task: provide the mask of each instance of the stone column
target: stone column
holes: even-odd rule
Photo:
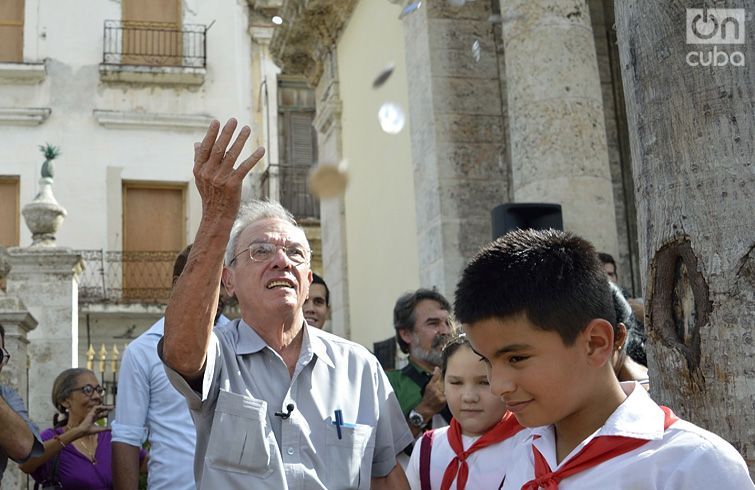
[[[506,56],[506,77],[509,113],[514,200],[518,202],[551,202],[563,205],[564,227],[592,241],[597,249],[618,256],[617,230],[599,74],[589,10],[584,0],[500,0],[503,23],[503,39]]]
[[[467,2],[463,7],[453,7],[445,1],[429,1],[404,19],[411,130],[420,272],[420,284],[425,287],[436,287],[448,297],[452,297],[459,275],[467,259],[476,253],[480,246],[491,240],[491,211],[496,205],[509,201],[510,180],[506,153],[505,112],[499,65],[501,55],[496,44],[495,25],[488,21],[492,13],[490,1]]]
[[[31,360],[29,375],[29,411],[31,419],[41,427],[49,427],[54,410],[50,400],[52,384],[56,376],[63,370],[78,365],[78,277],[83,268],[83,261],[79,255],[66,248],[12,248],[8,250],[8,261],[11,268],[7,280],[7,294],[22,301],[39,324],[37,328],[29,334],[29,356]]]
[[[37,326],[37,322],[28,311],[22,301],[17,298],[8,296],[0,289],[0,323],[5,331],[5,348],[12,355],[9,364],[4,367],[0,373],[0,384],[12,387],[24,400],[27,407],[29,406],[28,392],[29,388],[27,373],[29,366],[27,334]],[[10,461],[2,478],[2,488],[8,490],[25,489],[27,478],[18,468],[18,466]]]
[[[350,338],[348,279],[345,214],[345,206],[343,197],[321,200],[321,241],[324,271],[331,297],[331,331],[339,336]],[[323,72],[316,87],[317,112],[313,124],[317,131],[318,143],[318,161],[337,164],[343,159],[342,150],[341,105],[339,90],[336,52],[334,47],[325,57],[323,63]]]

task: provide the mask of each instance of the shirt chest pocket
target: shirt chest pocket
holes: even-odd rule
[[[282,471],[280,459],[277,455],[277,445],[272,432],[266,430],[266,402],[221,390],[218,399],[213,420],[206,458],[209,465],[227,471],[242,473],[264,477],[272,473],[277,468]]]
[[[335,426],[328,420],[326,430],[326,448],[327,452],[325,462],[328,472],[327,488],[331,490],[370,489],[371,470],[375,445],[374,430],[372,426],[360,424],[351,424],[341,427],[341,439]]]

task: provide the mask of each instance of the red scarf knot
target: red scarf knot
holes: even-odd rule
[[[461,426],[454,417],[451,422],[447,435],[450,446],[456,455],[448,465],[444,473],[441,485],[441,490],[450,490],[452,482],[457,479],[456,490],[464,490],[468,479],[469,469],[466,459],[475,451],[503,441],[514,435],[524,428],[516,420],[510,412],[506,412],[500,421],[483,435],[464,452]]]

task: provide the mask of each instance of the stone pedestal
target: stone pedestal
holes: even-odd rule
[[[563,205],[564,227],[592,241],[598,250],[618,255],[617,230],[599,74],[589,10],[584,0],[500,0],[503,23],[503,38],[506,55],[506,78],[509,112],[514,200],[518,202],[551,202]]]
[[[80,256],[65,248],[45,248],[12,248],[8,250],[8,258],[11,268],[7,278],[7,294],[22,301],[30,313],[38,322],[37,328],[28,334],[28,352],[31,360],[28,383],[29,387],[29,408],[30,418],[41,427],[50,427],[54,410],[50,400],[52,384],[56,376],[64,369],[78,366],[78,277],[84,266]]]
[[[29,343],[27,337],[28,333],[37,326],[37,322],[28,311],[22,301],[14,297],[9,297],[0,290],[0,323],[5,331],[5,348],[11,355],[10,362],[0,371],[0,384],[9,386],[16,390],[24,400],[27,407],[29,386],[27,376],[29,367],[28,348]],[[2,489],[7,490],[27,489],[27,476],[21,472],[16,465],[10,461],[2,478]]]
[[[509,201],[510,178],[506,152],[505,104],[500,66],[502,55],[496,41],[496,27],[488,20],[492,14],[490,1],[467,2],[462,8],[454,7],[445,1],[430,1],[404,19],[411,136],[420,278],[420,286],[437,288],[447,297],[452,298],[456,282],[466,261],[492,238],[491,211],[496,205]]]

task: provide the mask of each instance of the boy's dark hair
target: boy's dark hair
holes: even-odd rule
[[[594,247],[587,241],[570,233],[551,230],[515,230],[504,235],[481,249],[466,267],[456,288],[455,311],[459,322],[467,324],[494,318],[505,318],[524,313],[530,321],[543,330],[557,332],[566,345],[572,345],[580,331],[592,320],[598,318],[604,319],[615,325],[615,314],[608,281]]]
[[[409,346],[401,337],[399,330],[406,330],[413,331],[416,320],[416,316],[414,311],[418,303],[423,300],[428,299],[438,302],[443,310],[451,312],[451,306],[448,300],[441,294],[435,290],[420,288],[413,292],[408,292],[399,297],[395,304],[393,313],[394,325],[396,332],[396,339],[402,352],[409,353]]]
[[[441,374],[441,378],[444,378],[446,373],[449,359],[460,347],[465,346],[471,349],[471,345],[465,333],[461,333],[454,336],[447,342],[442,352]]]
[[[598,256],[602,264],[612,264],[614,267],[614,271],[616,268],[616,264],[614,259],[613,256],[607,253],[603,252],[598,252]]]
[[[325,298],[326,306],[329,306],[329,289],[323,278],[317,274],[313,272],[313,279],[312,284],[320,284],[324,286],[325,290]]]

